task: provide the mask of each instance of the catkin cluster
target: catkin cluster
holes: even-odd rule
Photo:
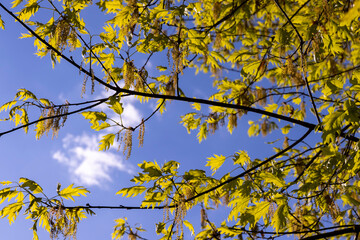
[[[257,88],[255,92],[256,97],[256,101],[260,104],[258,105],[265,106],[267,102],[267,94],[266,89],[265,89],[261,87]]]
[[[286,64],[284,69],[283,70],[283,75],[288,76],[289,76],[292,84],[298,86],[304,85],[305,83],[300,72],[296,70],[296,69],[291,58],[292,57],[288,57],[286,61]]]
[[[127,23],[122,26],[121,29],[122,34],[128,38],[128,44],[130,44],[131,40],[132,40],[138,19],[140,15],[139,13],[139,9],[137,4],[137,0],[126,0],[127,6],[132,12],[131,11],[131,16]]]
[[[36,126],[37,136],[36,134],[37,139],[38,139],[45,134],[48,135],[48,134],[51,129],[53,133],[51,138],[56,137],[57,137],[60,127],[64,126],[65,123],[67,119],[67,116],[69,107],[68,102],[67,104],[55,107],[56,106],[45,107],[42,111],[40,118],[40,121],[39,121]]]
[[[130,157],[132,149],[132,134],[133,130],[131,129],[126,129],[125,134],[123,140],[124,145],[123,150],[123,154],[126,155],[126,159],[128,159]]]
[[[183,234],[183,220],[186,215],[187,211],[186,207],[186,203],[184,201],[183,195],[179,200],[179,202],[176,208],[175,215],[175,220],[174,218],[176,225],[176,233],[178,236],[182,236]]]
[[[123,76],[125,84],[124,88],[128,89],[134,85],[135,73],[134,71],[135,69],[134,65],[132,61],[128,62],[129,61],[124,61],[123,68]]]
[[[228,115],[228,118],[229,124],[231,127],[232,128],[238,127],[237,126],[237,114],[232,113]]]
[[[211,133],[215,133],[215,132],[218,128],[218,122],[219,124],[218,117],[217,113],[211,113],[207,121],[208,123],[208,128]]]
[[[65,18],[57,22],[55,29],[54,37],[55,39],[55,47],[61,51],[63,51],[66,47],[70,47],[71,51],[75,50],[77,43],[77,35],[75,31],[71,26],[67,19]]]
[[[145,128],[144,119],[142,119],[142,122],[140,126],[138,138],[139,143],[139,147],[142,147],[143,145],[144,140]]]
[[[60,205],[55,208],[50,209],[49,213],[50,233],[50,238],[53,239],[58,239],[59,235],[63,235],[65,239],[69,238],[76,239],[77,226],[77,222],[72,220],[71,218],[71,214],[76,214],[71,212],[67,214],[63,207]]]

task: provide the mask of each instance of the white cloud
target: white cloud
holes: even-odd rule
[[[71,176],[73,181],[79,184],[90,186],[91,185],[100,185],[106,182],[111,182],[111,174],[115,171],[120,171],[132,174],[133,172],[133,167],[123,159],[121,153],[113,152],[110,150],[105,152],[103,151],[98,151],[98,144],[99,138],[95,136],[90,136],[86,134],[83,134],[79,136],[69,134],[63,138],[63,151],[57,151],[53,154],[53,158],[67,167]]]
[[[125,126],[137,125],[138,124],[141,122],[141,116],[139,112],[134,106],[133,104],[125,102],[123,106],[124,110],[123,114],[122,115],[122,120]]]

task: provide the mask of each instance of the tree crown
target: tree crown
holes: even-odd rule
[[[21,37],[34,39],[36,54],[41,57],[49,56],[54,66],[65,61],[74,66],[84,77],[82,94],[100,90],[106,92],[106,96],[80,102],[67,101],[59,104],[40,96],[30,89],[19,89],[14,98],[0,107],[0,112],[6,112],[7,116],[1,120],[14,122],[15,127],[0,134],[2,136],[21,129],[28,131],[29,127],[34,127],[37,140],[50,133],[55,138],[69,116],[79,113],[89,122],[91,129],[102,134],[98,151],[107,151],[119,142],[126,158],[131,158],[134,134],[138,135],[139,147],[144,144],[146,126],[155,114],[164,113],[174,101],[191,103],[192,110],[181,116],[181,123],[189,133],[195,131],[199,142],[205,141],[210,134],[220,131],[235,132],[238,125],[245,125],[244,116],[248,119],[248,137],[267,136],[273,140],[274,152],[264,159],[251,158],[246,149],[240,149],[229,157],[216,153],[208,158],[205,166],[211,169],[210,173],[201,169],[179,170],[181,162],[171,161],[161,163],[146,161],[139,164],[140,170],[134,177],[132,186],[120,189],[117,194],[127,197],[143,196],[140,206],[72,206],[64,202],[89,193],[83,186],[58,187],[56,196],[49,198],[38,183],[26,178],[1,182],[0,203],[7,201],[0,214],[12,223],[21,210],[33,223],[34,239],[37,239],[37,225],[44,227],[50,234],[51,238],[75,236],[78,223],[96,209],[109,208],[150,211],[164,210],[164,219],[156,221],[156,232],[163,239],[184,238],[183,225],[199,239],[250,238],[275,238],[290,234],[307,239],[359,235],[359,174],[360,166],[358,149],[360,65],[360,1],[240,0],[224,1],[212,0],[184,1],[164,0],[101,0],[95,3],[90,0],[41,1],[37,0],[15,0],[8,6],[1,3],[2,14],[8,14],[22,25],[27,32]],[[154,111],[135,124],[128,124],[122,120],[125,100],[133,96],[141,103],[156,104]],[[123,217],[115,220],[113,239],[119,239],[126,235],[131,239],[144,239],[142,228],[135,226]],[[207,98],[188,95],[195,74],[202,74],[213,86],[206,90]],[[200,208],[200,229],[193,228],[195,224],[186,219],[186,213],[196,207]],[[223,208],[230,210],[228,216],[218,225],[207,213]],[[102,21],[103,29],[90,30],[92,21],[84,21],[83,16],[90,13],[96,16],[96,21]],[[215,175],[223,164],[232,160],[233,167],[220,176]],[[100,111],[95,107],[106,104],[108,111]],[[6,27],[0,16],[0,28]],[[313,136],[316,132],[321,134],[320,140]],[[41,109],[37,116],[32,109]],[[19,11],[13,14],[9,6]]]

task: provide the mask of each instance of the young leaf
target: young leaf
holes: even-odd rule
[[[185,220],[184,219],[183,223],[190,231],[192,236],[196,235],[195,234],[194,227],[193,226],[189,221]]]
[[[99,129],[99,130],[104,128],[104,126],[100,127],[99,121],[106,121],[107,117],[108,116],[104,113],[102,112],[90,111],[86,111],[88,112],[84,112],[80,113],[86,118],[84,119],[89,119],[91,124],[92,124],[91,128],[94,129]]]
[[[214,153],[214,157],[209,157],[206,166],[210,166],[213,172],[213,174],[221,167],[226,159],[226,157],[221,155],[219,156],[215,154]]]
[[[257,203],[256,204],[256,205],[250,208],[249,209],[249,213],[251,213],[254,217],[254,224],[255,224],[261,219],[259,218],[265,217],[268,212],[268,210],[270,206],[270,202],[266,201],[261,202]],[[254,228],[254,225],[253,226]]]
[[[36,96],[33,93],[26,89],[18,89],[20,90],[16,93],[15,98],[20,98],[17,100],[21,100],[25,101],[29,99],[32,99],[37,100]]]
[[[15,8],[16,7],[24,1],[22,0],[14,0],[12,3],[12,8]]]
[[[120,115],[122,114],[123,110],[122,104],[119,102],[114,102],[114,104],[111,104],[113,105],[109,107],[114,110],[114,112]]]
[[[278,187],[284,187],[285,185],[285,180],[282,179],[269,172],[263,172],[261,173],[260,174],[260,178],[264,180],[267,183],[271,183],[277,186]]]
[[[1,17],[1,14],[0,17],[0,28],[4,30],[5,30],[5,24]]]
[[[73,187],[74,184],[71,184],[66,188],[62,190],[59,192],[59,196],[60,196],[66,199],[70,199],[75,202],[74,198],[72,197],[76,196],[80,196],[81,195],[86,196],[86,193],[90,193],[89,192],[86,188],[80,186],[78,187]]]
[[[275,212],[271,222],[272,226],[274,226],[275,230],[277,233],[284,228],[287,224],[287,219],[289,208],[287,204],[285,203],[278,206]]]
[[[207,124],[206,122],[202,124],[200,128],[199,133],[197,135],[199,142],[200,143],[207,138],[208,131],[207,128]]]
[[[103,137],[101,141],[100,139],[99,151],[105,151],[107,150],[112,146],[115,139],[115,134],[108,134],[104,136]]]
[[[29,190],[33,192],[35,194],[43,192],[43,189],[35,182],[29,179],[25,178],[20,178],[19,183],[23,183],[21,185],[22,188],[29,188]]]
[[[193,103],[192,106],[195,110],[200,111],[201,109],[201,105],[198,103]]]
[[[1,219],[2,218],[7,217],[10,225],[15,221],[18,215],[18,214],[24,205],[24,203],[22,202],[17,202],[10,204],[4,207],[0,212]]]
[[[134,187],[124,188],[122,189],[117,192],[116,194],[122,194],[123,196],[130,197],[134,197],[141,194],[148,189],[144,186],[132,186]]]
[[[126,227],[125,228],[126,220],[128,219],[124,218],[120,218],[115,220],[116,224],[114,227],[114,230],[112,234],[112,239],[121,239],[122,237],[125,233]]]
[[[243,166],[251,162],[249,161],[251,160],[246,151],[237,151],[239,152],[235,153],[233,158],[234,164],[235,165],[239,164]]]

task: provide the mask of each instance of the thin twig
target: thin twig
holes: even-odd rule
[[[111,75],[109,71],[103,64],[96,54],[93,51],[91,47],[91,43],[90,41],[90,46],[87,44],[80,34],[78,34],[78,33],[74,27],[69,23],[70,26],[77,36],[83,43],[85,46],[90,52],[90,74],[91,72],[91,67],[92,63],[91,60],[91,56],[92,54],[99,63],[104,70],[109,76],[110,78],[117,88],[119,88],[118,84],[116,82],[112,76]],[[57,13],[65,20],[66,19],[63,15],[56,7],[52,2],[53,1],[49,0],[48,1],[52,6]]]
[[[305,172],[310,166],[318,157],[322,152],[321,150],[317,152],[310,160],[306,165],[304,169],[302,171],[297,177],[296,179],[287,185],[287,187],[282,189],[281,192],[281,193],[283,192],[291,186],[297,183],[302,176],[303,176]]]
[[[43,39],[29,27],[22,21],[12,12],[5,7],[2,3],[0,3],[0,7],[4,10],[10,15],[17,21],[34,36],[40,41],[44,44],[50,49],[60,56],[68,62],[90,77],[92,77],[91,73],[84,69],[78,64],[76,62],[69,58],[51,45],[46,41]],[[101,84],[110,89],[116,91],[120,88],[116,87],[115,87],[107,83],[95,76],[94,75],[94,79]]]
[[[57,115],[53,116],[45,117],[28,123],[12,129],[7,131],[3,132],[0,133],[0,137],[4,135],[15,131],[20,129],[25,128],[34,124],[50,119],[59,118],[65,116],[71,115],[75,113],[76,113],[92,108],[101,104],[107,100],[107,98],[105,99],[103,99],[96,103],[86,107],[78,109],[74,111]]]
[[[274,0],[276,4],[285,17],[296,33],[299,39],[300,43],[301,62],[303,73],[303,78],[306,84],[306,85],[314,111],[319,125],[321,126],[322,124],[319,113],[318,113],[312,93],[307,77],[307,72],[305,68],[304,58],[304,54],[303,47],[304,43],[305,43],[301,35],[298,30],[292,22],[291,20],[283,9],[278,2],[278,0]]]

